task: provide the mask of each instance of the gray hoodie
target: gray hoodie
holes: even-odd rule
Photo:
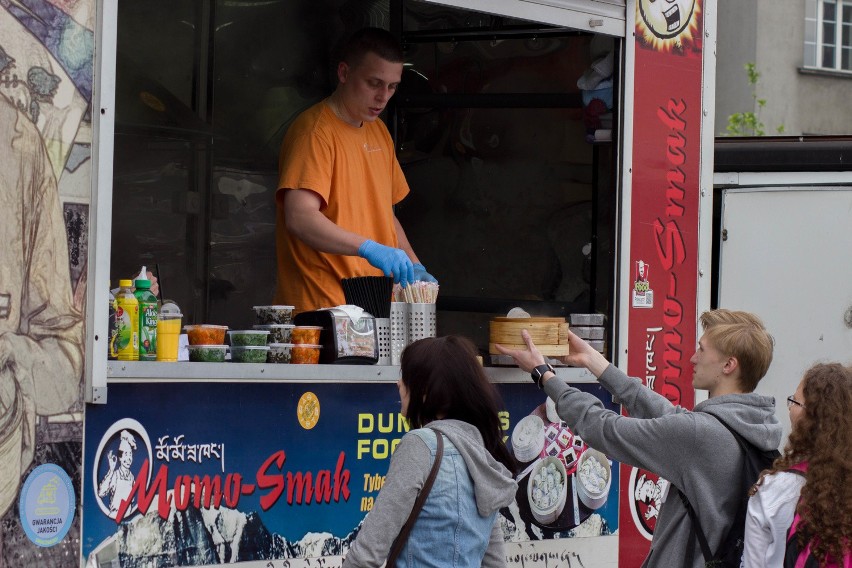
[[[384,561],[394,540],[410,514],[417,495],[424,484],[432,465],[432,454],[425,442],[415,433],[409,432],[402,439],[394,452],[383,486],[373,508],[367,516],[357,537],[346,557],[343,566],[349,568],[361,566],[380,566]],[[511,473],[485,449],[479,431],[471,424],[457,420],[437,420],[427,426],[444,434],[448,442],[454,446],[462,456],[473,483],[477,510],[482,517],[487,517],[514,501],[517,485]],[[498,524],[494,522],[488,547],[482,563],[482,567],[497,567],[506,565],[502,533]]]
[[[623,404],[631,417],[626,417],[606,409],[597,397],[570,387],[560,378],[553,378],[545,383],[544,390],[555,401],[558,414],[590,446],[621,462],[648,470],[664,478],[684,492],[697,513],[711,549],[715,552],[732,521],[740,498],[743,455],[734,437],[713,415],[723,420],[744,438],[761,450],[777,449],[781,438],[781,427],[774,415],[775,399],[753,393],[721,395],[701,402],[691,411],[671,404],[667,399],[644,386],[640,380],[629,377],[611,364],[598,380],[612,394],[614,402]],[[668,494],[659,514],[650,551],[643,566],[664,568],[688,566],[685,557],[691,534],[691,524],[682,502],[672,489]],[[696,543],[692,567],[704,567],[704,560]]]

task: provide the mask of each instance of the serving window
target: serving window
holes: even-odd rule
[[[158,269],[164,295],[183,307],[185,323],[222,323],[238,329],[252,325],[253,305],[270,303],[276,279],[274,231],[278,146],[294,116],[334,90],[335,51],[343,37],[365,25],[385,26],[400,37],[407,56],[403,82],[385,118],[396,142],[399,159],[413,191],[396,211],[419,257],[440,282],[438,334],[462,333],[486,349],[489,319],[517,305],[536,315],[602,312],[611,318],[616,210],[620,39],[566,27],[556,27],[410,0],[360,4],[337,0],[291,0],[276,2],[157,0],[143,3],[119,3],[111,279],[132,275],[143,264]],[[615,60],[609,105],[592,126],[578,81],[596,60],[611,51]],[[615,142],[594,135],[608,130]]]

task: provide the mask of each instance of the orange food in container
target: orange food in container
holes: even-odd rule
[[[290,342],[294,344],[304,344],[319,345],[321,326],[295,326],[291,331]]]
[[[208,324],[201,324],[197,325],[187,325],[183,327],[188,336],[189,345],[221,345],[225,343],[225,334],[229,327],[227,326]]]
[[[290,351],[290,364],[317,364],[319,361],[320,351],[322,347],[321,345],[311,344],[294,344]]]

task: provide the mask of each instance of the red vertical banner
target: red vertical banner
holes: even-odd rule
[[[630,213],[630,248],[631,284],[627,301],[629,309],[627,373],[641,378],[646,386],[677,404],[691,409],[694,403],[690,358],[695,348],[698,272],[698,231],[700,188],[702,93],[702,0],[638,0],[636,7],[631,208]],[[625,568],[639,567],[649,549],[664,485],[653,473],[622,464],[620,479],[619,566]]]

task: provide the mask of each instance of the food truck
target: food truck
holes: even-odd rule
[[[441,285],[434,311],[435,334],[465,334],[481,348],[485,369],[503,396],[502,424],[509,445],[523,419],[537,417],[547,436],[529,457],[558,454],[565,472],[562,509],[552,518],[534,512],[522,473],[516,502],[499,514],[509,566],[639,566],[648,548],[665,483],[652,473],[601,458],[608,477],[604,494],[585,498],[577,463],[595,451],[547,410],[545,396],[526,375],[489,351],[489,323],[517,307],[534,316],[593,322],[601,348],[613,362],[676,404],[694,405],[689,358],[696,342],[696,316],[710,305],[715,2],[711,0],[528,0],[252,1],[232,0],[124,2],[31,0],[5,3],[0,11],[0,99],[10,119],[1,121],[4,171],[18,171],[24,199],[3,198],[4,232],[22,278],[3,277],[0,292],[0,336],[27,338],[20,352],[2,342],[1,511],[0,564],[62,566],[198,566],[232,562],[254,567],[339,566],[381,488],[391,453],[408,427],[398,410],[398,364],[375,365],[108,361],[110,286],[148,266],[158,278],[160,298],[179,305],[183,324],[219,324],[239,331],[256,325],[254,306],[271,304],[275,275],[274,233],[277,154],[283,133],[298,113],[331,93],[335,50],[344,36],[365,25],[383,26],[399,37],[407,55],[403,81],[385,116],[412,193],[395,211],[413,245]],[[557,374],[617,412],[619,407],[585,370],[559,366]]]

